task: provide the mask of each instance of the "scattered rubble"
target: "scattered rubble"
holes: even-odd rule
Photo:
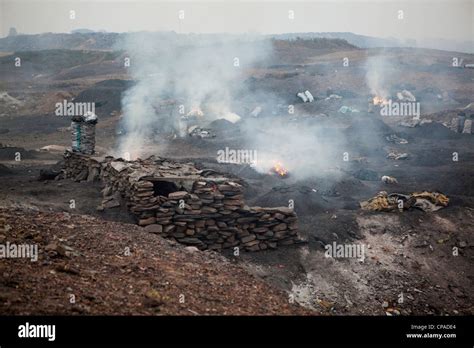
[[[387,157],[388,159],[397,160],[403,160],[408,159],[409,155],[406,153],[401,153],[396,151],[392,151],[388,153]]]
[[[392,134],[388,136],[386,136],[386,140],[389,142],[397,144],[406,144],[409,142],[405,139],[397,136],[398,135]]]
[[[188,128],[188,135],[192,137],[195,137],[203,139],[204,138],[212,138],[216,137],[216,134],[212,132],[212,129],[202,128],[196,125]]]
[[[342,106],[338,111],[341,113],[345,114],[348,113],[357,113],[361,112],[357,109],[347,106]]]
[[[0,92],[0,105],[4,108],[9,110],[13,110],[16,109],[21,106],[24,105],[24,102],[18,99],[11,96],[6,92]]]
[[[448,206],[449,202],[449,198],[443,194],[438,192],[431,192],[425,191],[421,192],[417,192],[407,195],[406,194],[394,193],[389,194],[385,191],[381,191],[374,197],[366,201],[360,202],[360,205],[363,210],[374,211],[384,211],[386,212],[398,210],[402,211],[404,210],[408,210],[413,207],[426,212],[433,212]]]
[[[412,118],[409,120],[401,121],[399,125],[405,127],[412,128],[426,124],[432,123],[433,121],[429,119],[423,118],[425,119],[416,118]]]
[[[309,102],[310,103],[314,101],[314,98],[312,94],[307,90],[306,91],[297,93],[296,95],[305,103]]]
[[[398,184],[398,182],[396,178],[390,176],[386,176],[386,175],[381,177],[381,181],[385,183],[386,184]]]
[[[401,92],[397,92],[397,97],[399,101],[406,102],[416,102],[416,98],[415,97],[410,91],[406,90],[402,90]]]
[[[48,145],[40,148],[39,151],[46,152],[58,152],[63,153],[65,152],[67,148],[65,146],[57,145]]]
[[[339,100],[343,98],[342,96],[335,94],[330,94],[329,96],[325,98],[325,101],[334,100]]]
[[[464,123],[464,126],[462,132],[464,134],[472,134],[472,121],[471,119],[467,119]]]

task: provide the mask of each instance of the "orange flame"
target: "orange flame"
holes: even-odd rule
[[[288,170],[285,168],[283,166],[281,162],[275,162],[274,166],[273,167],[273,171],[279,175],[279,176],[284,177],[288,176]]]
[[[373,104],[376,105],[387,105],[389,103],[388,99],[384,98],[385,97],[378,96],[376,95],[373,99]]]
[[[196,116],[200,117],[204,116],[204,114],[200,107],[193,107],[187,114],[187,116]]]

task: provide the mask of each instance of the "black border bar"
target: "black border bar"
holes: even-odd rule
[[[427,317],[360,317],[356,316],[258,317],[241,316],[237,317],[213,316],[192,317],[160,316],[151,317],[145,316],[128,317],[124,316],[17,316],[9,317],[0,316],[0,344],[2,348],[19,345],[49,346],[67,344],[131,344],[135,345],[146,344],[227,344],[231,343],[242,344],[283,344],[294,345],[298,344],[335,345],[339,344],[356,345],[377,345],[406,344],[418,346],[436,346],[441,345],[474,347],[474,316]],[[46,338],[18,338],[19,326],[26,323],[40,325],[55,325],[55,341],[51,342]],[[456,334],[456,338],[406,338],[409,333],[434,334]],[[422,331],[414,326],[427,327]]]

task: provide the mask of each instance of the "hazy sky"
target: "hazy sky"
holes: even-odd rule
[[[458,0],[428,1],[422,0],[400,1],[357,1],[353,0],[317,1],[205,1],[107,0],[65,0],[59,1],[37,0],[0,0],[0,37],[6,36],[10,27],[14,27],[21,33],[68,32],[73,29],[82,28],[120,32],[148,30],[149,31],[172,30],[183,33],[193,32],[200,33],[222,32],[237,33],[336,32],[348,31],[360,34],[380,37],[411,38],[418,40],[429,38],[439,38],[463,40],[474,40],[474,0]],[[184,10],[184,19],[179,20],[179,10]],[[75,10],[75,19],[70,18],[70,10]],[[294,11],[294,19],[289,19],[289,11]],[[403,11],[403,19],[399,19],[399,10]]]

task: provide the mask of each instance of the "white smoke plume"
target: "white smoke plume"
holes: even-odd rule
[[[155,130],[178,123],[178,118],[194,109],[203,109],[207,118],[215,119],[235,116],[231,108],[232,97],[241,90],[245,71],[266,58],[269,52],[269,43],[265,41],[256,42],[251,38],[234,37],[214,35],[203,40],[200,36],[184,37],[168,33],[161,35],[146,33],[129,34],[120,46],[128,53],[130,60],[130,73],[136,84],[126,92],[122,100],[123,120],[122,126],[126,133],[119,145],[119,153],[128,153],[135,157],[141,154],[146,143]],[[160,114],[160,104],[165,100],[172,100],[171,112]]]
[[[386,59],[384,55],[380,54],[379,55],[371,56],[367,58],[366,65],[366,82],[369,88],[371,94],[384,98],[390,98],[389,83],[392,81],[394,72],[392,64]]]
[[[294,179],[306,179],[316,176],[320,177],[334,175],[343,162],[343,152],[349,150],[345,146],[345,137],[342,131],[334,128],[326,128],[314,121],[309,123],[297,121],[289,124],[284,119],[278,120],[268,120],[257,123],[257,121],[247,122],[244,130],[247,135],[249,147],[258,151],[258,160],[254,168],[261,173],[269,173],[277,163],[281,164],[290,174]]]

